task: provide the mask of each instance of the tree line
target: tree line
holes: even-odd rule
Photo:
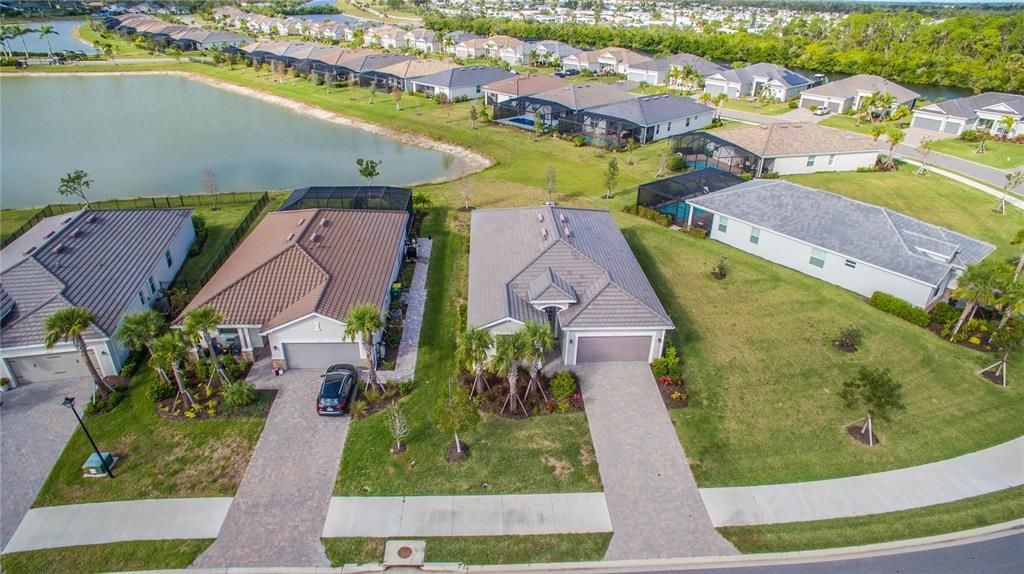
[[[806,68],[824,73],[875,74],[896,81],[970,88],[976,92],[989,91],[1024,92],[1024,12],[971,12],[941,20],[914,12],[878,12],[852,14],[833,25],[826,25],[821,18],[796,18],[784,26],[771,29],[765,34],[735,33],[704,33],[667,27],[623,28],[578,23],[560,24],[461,16],[432,15],[425,18],[425,27],[442,32],[461,30],[483,35],[504,34],[516,37],[557,40],[583,48],[619,46],[659,56],[684,52],[727,63],[770,62],[789,67]]]

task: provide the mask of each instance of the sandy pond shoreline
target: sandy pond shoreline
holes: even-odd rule
[[[410,185],[436,184],[456,180],[483,170],[494,164],[493,160],[469,148],[436,140],[429,137],[354,119],[319,107],[253,88],[214,78],[199,73],[174,70],[146,70],[142,71],[33,72],[0,73],[0,78],[24,76],[44,77],[93,76],[125,76],[140,75],[163,76],[176,76],[287,108],[297,113],[339,125],[359,129],[369,133],[396,140],[404,144],[449,154],[459,159],[458,168],[452,174],[428,181],[409,184]]]

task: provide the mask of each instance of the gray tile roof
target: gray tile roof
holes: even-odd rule
[[[495,67],[481,66],[454,68],[415,79],[415,83],[442,87],[453,88],[472,86],[482,86],[496,81],[514,77],[516,74]]]
[[[695,55],[685,53],[681,53],[670,56],[638,63],[630,66],[630,70],[654,70],[662,72],[668,72],[674,67],[683,68],[688,64],[694,67],[701,75],[706,76],[725,71],[730,68],[717,64]]]
[[[662,123],[713,112],[713,108],[700,103],[690,97],[683,97],[667,94],[645,96],[587,109],[585,113],[594,115],[625,120],[639,126],[652,126]]]
[[[874,93],[890,93],[895,99],[897,103],[903,103],[919,98],[920,94],[877,75],[860,74],[807,89],[803,94],[842,98],[855,98],[859,90]]]
[[[596,83],[588,84],[573,84],[527,96],[532,99],[556,103],[571,110],[576,111],[593,108],[601,105],[633,99],[635,96],[617,88],[604,84]]]
[[[471,226],[468,314],[468,324],[478,327],[506,319],[544,321],[544,315],[530,304],[531,295],[545,300],[570,293],[577,302],[559,314],[560,325],[567,328],[623,328],[656,327],[672,328],[672,323],[611,215],[607,211],[542,206],[533,208],[481,210],[473,212]]]
[[[831,252],[912,278],[933,286],[940,284],[951,268],[961,268],[982,259],[995,249],[992,245],[938,226],[932,225],[888,209],[783,180],[754,180],[689,200],[693,206],[715,212],[807,243]],[[947,256],[956,254],[951,261],[943,262],[926,255],[923,250]]]
[[[743,84],[750,83],[754,77],[767,77],[775,80],[788,87],[811,84],[813,81],[797,73],[778,65],[767,63],[757,63],[746,67],[722,71],[713,76],[720,77],[728,81]]]
[[[994,92],[984,93],[933,104],[920,108],[924,111],[938,112],[954,117],[972,119],[976,117],[976,110],[1000,104],[1004,104],[1017,111],[1019,115],[1024,115],[1024,95]]]
[[[721,139],[732,143],[761,157],[767,158],[787,156],[817,155],[864,152],[878,152],[878,147],[871,137],[843,130],[821,126],[811,122],[789,122],[747,126],[716,131],[714,135]]]
[[[44,237],[32,253],[0,275],[0,283],[15,303],[15,308],[0,332],[0,339],[5,346],[40,345],[44,336],[43,323],[51,311],[67,306],[84,306],[96,316],[96,329],[91,331],[90,336],[111,336],[125,310],[135,302],[138,290],[143,286],[153,268],[163,259],[164,253],[192,215],[191,209],[142,209],[138,210],[88,210],[78,213],[75,219],[49,238]]]

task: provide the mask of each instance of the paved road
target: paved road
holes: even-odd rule
[[[973,162],[952,156],[935,152],[928,155],[928,164],[968,176],[972,178],[989,184],[998,190],[1003,190],[1006,180],[1006,171]],[[915,148],[905,145],[899,145],[897,149],[897,155],[921,161],[922,156]],[[888,150],[888,144],[880,141],[880,147],[885,154]],[[1024,184],[1014,189],[1015,192],[1024,194]]]
[[[317,417],[314,407],[319,388],[319,370],[291,370],[279,377],[272,376],[269,360],[263,360],[254,367],[249,379],[259,388],[277,388],[278,394],[218,538],[194,563],[195,568],[246,567],[330,566],[320,539],[330,502],[349,424],[349,418]]]
[[[714,530],[688,465],[686,458],[647,363],[587,363],[574,367],[579,374],[590,428],[614,533],[605,558],[609,560],[727,555],[736,553],[735,549]]]
[[[0,395],[3,404],[0,408],[0,527],[0,548],[5,547],[31,506],[50,471],[77,425],[74,415],[60,404],[65,395],[72,395],[77,398],[80,409],[91,396],[92,382],[86,378],[24,385]]]

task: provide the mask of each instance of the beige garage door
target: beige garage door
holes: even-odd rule
[[[635,361],[647,362],[651,343],[651,336],[617,336],[613,337],[578,337],[577,363],[592,362]]]
[[[26,383],[75,378],[90,377],[88,369],[85,364],[81,362],[81,355],[76,351],[63,353],[6,359],[8,365],[17,382]]]
[[[357,366],[364,364],[359,354],[359,346],[355,343],[292,343],[284,344],[285,357],[287,366],[292,369],[303,368],[324,369],[334,364],[345,363]]]

